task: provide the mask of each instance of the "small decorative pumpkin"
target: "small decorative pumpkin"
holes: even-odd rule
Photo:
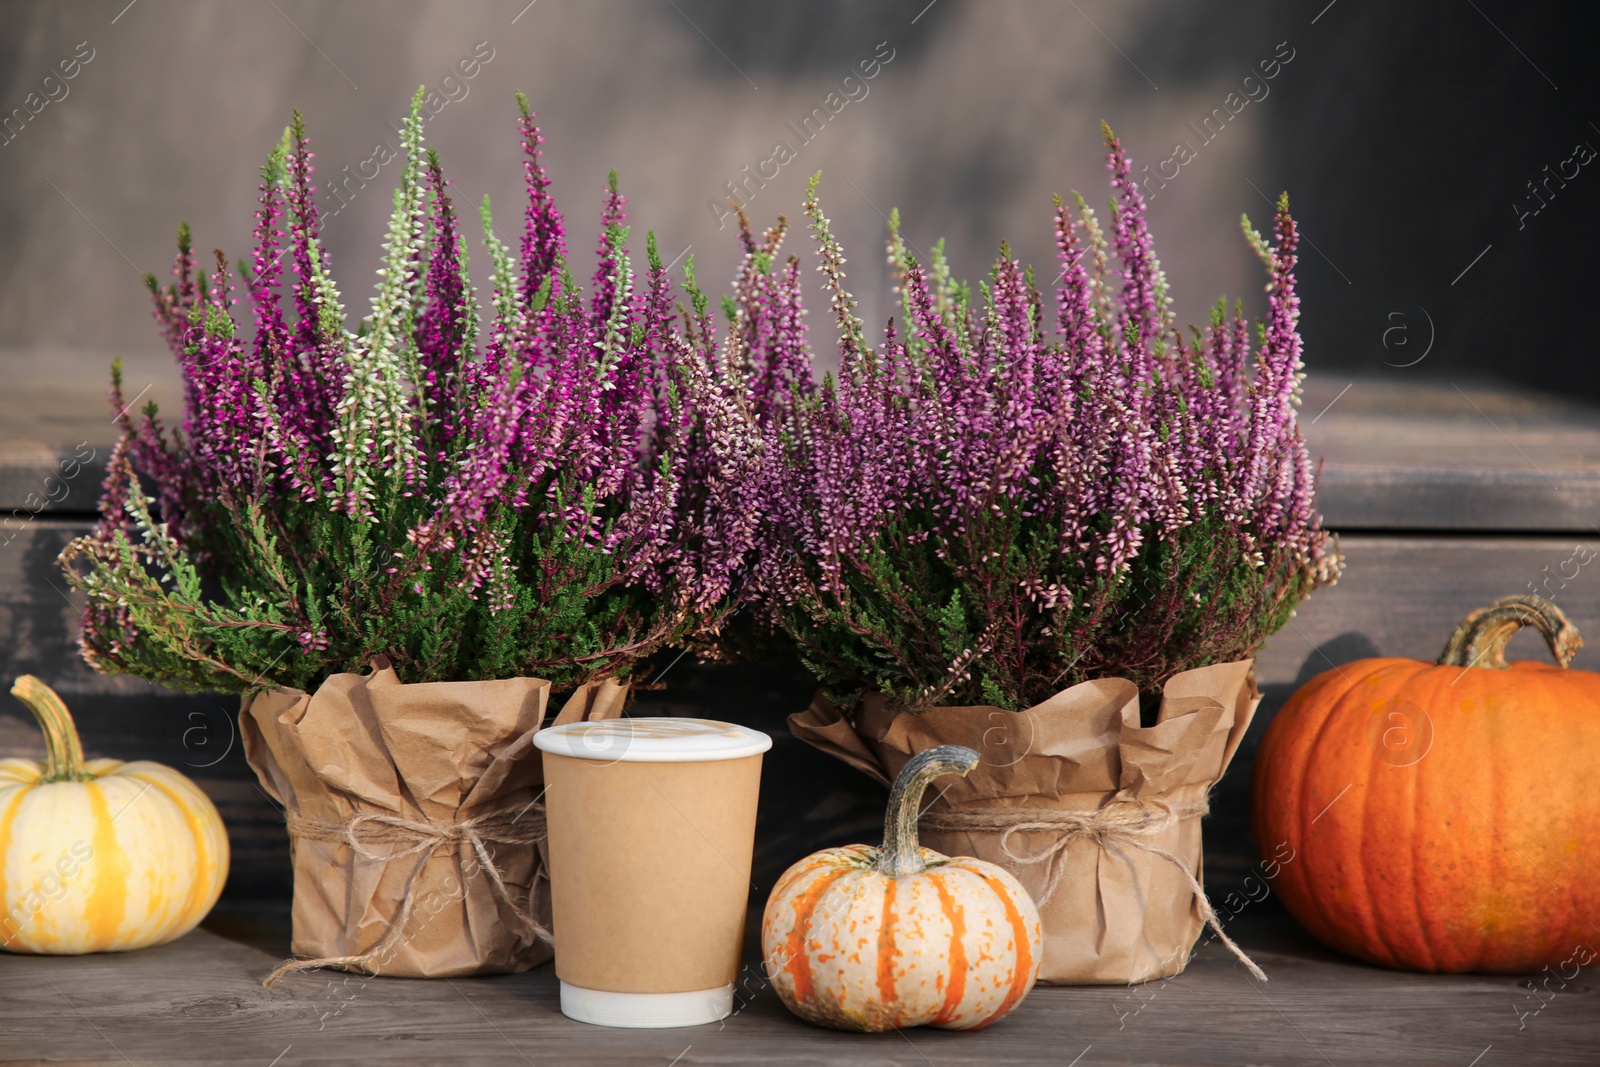
[[[19,678],[11,692],[30,707],[45,734],[46,763],[16,758],[0,759],[0,947],[15,952],[64,955],[143,948],[173,940],[194,928],[218,900],[229,867],[229,846],[219,815],[209,799],[187,777],[157,763],[84,758],[79,737],[67,708],[50,688],[30,675]]]
[[[786,870],[770,896],[763,918],[762,945],[768,976],[786,1007],[808,1022],[841,1029],[876,1031],[923,1025],[952,1029],[978,1029],[1010,1013],[1033,987],[1038,975],[1042,950],[1040,918],[1023,885],[1004,869],[977,858],[946,856],[918,845],[916,823],[923,793],[932,780],[947,773],[967,774],[980,760],[976,750],[948,744],[923,751],[907,763],[895,781],[889,798],[883,848],[853,845],[819,851]]]
[[[1566,668],[1583,639],[1557,606],[1536,596],[1515,596],[1473,613],[1456,630],[1436,664],[1393,658],[1362,659],[1316,676],[1294,695],[1270,724],[1255,761],[1254,820],[1261,852],[1288,854],[1274,883],[1289,910],[1313,935],[1336,949],[1380,965],[1419,971],[1521,973],[1566,960],[1580,947],[1596,944],[1593,921],[1600,917],[1600,879],[1594,878],[1593,859],[1600,851],[1600,674]],[[1522,626],[1538,627],[1558,664],[1504,661],[1505,642]]]

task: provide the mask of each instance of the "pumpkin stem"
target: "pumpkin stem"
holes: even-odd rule
[[[1455,630],[1437,661],[1437,665],[1494,669],[1507,669],[1504,652],[1508,640],[1524,626],[1534,626],[1543,635],[1557,664],[1565,669],[1583,643],[1582,635],[1554,603],[1534,595],[1517,595],[1499,600],[1470,614]]]
[[[95,776],[85,770],[81,742],[73,720],[66,706],[51,688],[31,674],[17,678],[11,693],[29,707],[43,731],[47,755],[46,767],[38,782],[43,783],[62,781],[92,781]]]
[[[877,870],[887,876],[897,878],[924,870],[917,832],[917,823],[923,795],[934,779],[947,774],[967,775],[980,762],[978,751],[965,746],[941,745],[920,752],[903,767],[893,784],[887,806],[884,841],[877,864]]]

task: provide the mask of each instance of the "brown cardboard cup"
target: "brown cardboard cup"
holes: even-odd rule
[[[620,1027],[689,1026],[716,1021],[730,1014],[746,916],[762,755],[773,743],[767,735],[733,724],[686,718],[625,718],[558,726],[535,734],[534,742],[543,752],[556,966],[563,1013],[580,1021]]]

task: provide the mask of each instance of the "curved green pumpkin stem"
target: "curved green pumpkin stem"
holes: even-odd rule
[[[1533,595],[1517,595],[1499,600],[1470,614],[1457,628],[1450,638],[1437,662],[1440,666],[1475,667],[1506,670],[1505,648],[1511,637],[1524,626],[1533,626],[1543,635],[1557,664],[1565,669],[1583,643],[1582,635],[1555,603]]]
[[[884,842],[876,867],[880,873],[897,878],[924,870],[917,832],[917,823],[923,795],[933,780],[947,774],[967,775],[980,761],[979,752],[968,747],[953,745],[941,745],[918,753],[902,769],[893,784],[886,812]]]
[[[63,781],[92,781],[95,776],[84,769],[84,758],[80,738],[68,709],[56,693],[47,685],[31,674],[17,678],[11,693],[29,707],[43,731],[47,755],[45,771],[38,781],[42,784]]]

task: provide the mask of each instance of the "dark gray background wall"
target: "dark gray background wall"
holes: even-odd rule
[[[618,167],[638,231],[655,228],[669,257],[691,248],[704,279],[718,286],[730,275],[737,244],[707,204],[783,139],[797,156],[749,200],[755,218],[797,217],[807,175],[818,169],[869,321],[887,313],[881,255],[884,213],[898,205],[920,250],[942,234],[961,273],[978,277],[1002,237],[1043,269],[1050,263],[1050,194],[1076,188],[1105,199],[1097,123],[1109,119],[1141,166],[1172,159],[1180,142],[1194,154],[1152,199],[1151,222],[1183,315],[1194,320],[1223,292],[1260,302],[1260,272],[1237,233],[1239,213],[1265,218],[1267,197],[1286,187],[1304,224],[1304,322],[1311,370],[1364,371],[1401,377],[1496,377],[1569,394],[1600,396],[1587,321],[1600,165],[1551,183],[1541,212],[1525,184],[1559,171],[1581,141],[1600,148],[1592,58],[1573,5],[1473,0],[1193,3],[1170,0],[843,0],[750,4],[729,0],[470,0],[466,2],[89,0],[80,4],[0,2],[0,115],[14,115],[0,145],[0,369],[11,380],[58,373],[64,364],[99,379],[110,354],[124,354],[156,396],[172,396],[172,375],[150,322],[138,271],[167,269],[177,220],[191,220],[199,246],[246,255],[258,164],[296,106],[307,115],[324,180],[369,159],[419,82],[456,95],[427,125],[464,202],[492,194],[501,232],[515,242],[521,207],[512,89],[527,91],[549,133],[549,157],[575,254],[587,257],[606,169]],[[327,222],[327,239],[350,308],[363,311],[396,169],[392,164]],[[807,145],[789,130],[874,53],[894,56]],[[1209,142],[1195,130],[1232,92],[1259,94]],[[445,75],[475,48],[492,56],[473,79],[442,86]],[[69,82],[43,82],[74,50],[94,55]],[[1243,80],[1273,55],[1293,55],[1270,82]],[[816,340],[828,348],[822,304],[814,300]]]

